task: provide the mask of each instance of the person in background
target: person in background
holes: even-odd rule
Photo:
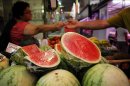
[[[65,27],[70,28],[74,28],[75,29],[80,28],[84,28],[92,30],[96,30],[105,29],[109,27],[120,27],[127,28],[130,33],[130,16],[129,18],[130,12],[130,8],[126,8],[124,9],[115,15],[107,19],[101,20],[100,19],[96,20],[88,21],[84,21],[80,22],[76,20],[72,20],[72,19],[67,22],[65,26]]]
[[[116,30],[116,41],[117,39],[116,45],[118,49],[119,52],[122,53],[128,53],[128,30],[124,28],[120,27],[119,26]]]
[[[116,39],[115,35],[111,34],[109,34],[108,37],[109,42],[111,45],[115,45],[116,43]]]
[[[29,22],[32,18],[32,14],[31,12],[29,3],[22,1],[18,1],[15,3],[14,4],[12,8],[12,16],[11,20],[8,21],[5,27],[2,35],[3,35],[0,39],[1,40],[0,47],[0,51],[5,50],[6,46],[7,46],[8,42],[15,43],[13,44],[19,45],[21,41],[26,40],[31,38],[35,35],[39,33],[45,32],[47,31],[51,31],[60,30],[64,25],[64,23],[63,22],[59,22],[54,24],[45,24],[37,25],[29,23]]]

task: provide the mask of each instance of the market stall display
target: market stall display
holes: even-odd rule
[[[0,74],[3,78],[0,78],[0,86],[12,86],[12,84],[6,84],[6,82],[10,81],[11,79],[7,77],[11,77],[13,78],[11,83],[15,84],[18,86],[22,86],[21,85],[17,85],[19,83],[25,83],[25,86],[84,86],[95,83],[95,86],[117,86],[118,81],[122,84],[118,84],[118,86],[129,86],[128,78],[127,77],[120,68],[115,65],[110,65],[116,62],[112,61],[113,60],[108,60],[103,56],[102,55],[100,47],[95,44],[89,39],[77,33],[73,32],[68,32],[64,34],[59,38],[58,37],[58,42],[56,42],[52,45],[55,47],[51,47],[49,44],[38,47],[38,46],[34,44],[20,47],[19,49],[12,53],[11,54],[11,58],[9,59],[13,64],[6,68],[1,71]],[[23,76],[23,77],[19,77],[21,80],[23,79],[26,74],[21,74],[22,70],[27,71],[28,71],[30,77],[31,72],[32,73],[37,76],[36,77],[37,79],[33,81],[28,85],[26,84],[24,80],[20,82],[19,81],[16,83],[17,79],[15,82],[16,77],[15,79],[10,75],[17,72],[17,75],[20,74]],[[10,76],[8,76],[2,71],[8,71],[6,70],[11,70],[6,73]],[[117,76],[118,79],[113,79],[113,76]],[[91,73],[87,76],[85,74],[89,72]],[[49,80],[47,79],[51,80],[49,82],[44,80]],[[64,83],[60,83],[63,79]],[[104,72],[104,75],[103,72],[105,70],[109,72]],[[27,79],[32,81],[32,78]],[[111,80],[107,81],[108,78],[113,80]],[[53,40],[56,37],[52,37]],[[50,41],[50,38],[46,39]],[[97,81],[99,80],[103,81],[101,82]],[[43,62],[43,59],[47,59],[45,60]],[[55,58],[57,59],[55,61],[54,57]],[[18,79],[18,77],[19,76],[14,76],[17,77]],[[116,83],[115,85],[112,83]],[[5,80],[5,83],[4,82],[3,80]],[[49,52],[52,51],[54,52]],[[69,83],[72,82],[74,83]]]

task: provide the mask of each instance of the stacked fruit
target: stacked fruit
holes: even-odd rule
[[[57,45],[60,41],[61,37],[59,36],[52,36],[54,37],[50,37],[48,40],[48,45],[52,47],[53,49],[56,43]]]
[[[49,47],[42,48],[42,50],[38,47],[35,45],[30,45],[22,47],[16,52],[13,53],[10,60],[17,63],[16,65],[3,69],[0,73],[0,86],[130,86],[128,79],[124,73],[117,67],[108,63],[105,58],[104,59],[101,55],[100,49],[91,41],[85,37],[77,33],[71,32],[67,32],[61,37],[61,43],[56,45],[56,47],[55,44],[59,42],[60,42],[59,38],[55,37],[49,38],[49,41],[56,41],[53,44],[53,48],[55,47],[55,49],[53,49]],[[37,70],[37,72],[33,73],[33,75],[31,70]],[[38,76],[35,76],[35,73],[38,74]],[[27,65],[23,66],[22,63]]]

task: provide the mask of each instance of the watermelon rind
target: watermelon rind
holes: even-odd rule
[[[24,57],[28,55],[21,49],[23,48],[19,48],[17,51],[12,54],[10,59],[13,63],[14,62],[19,65],[24,65]]]
[[[62,48],[61,54],[64,56],[64,58],[66,61],[76,71],[78,72],[79,70],[81,70],[82,68],[86,68],[94,65],[100,62],[100,63],[103,63],[104,62],[104,60],[102,60],[102,56],[101,55],[100,49],[96,46],[96,44],[93,43],[88,39],[85,37],[77,33],[74,33],[74,32],[68,32],[64,34],[61,39],[61,48]],[[64,40],[66,38],[66,35],[69,38],[69,35],[72,35],[75,34],[84,38],[91,42],[90,43],[92,43],[96,50],[97,49],[99,55],[99,57],[97,57],[98,59],[94,60],[94,61],[89,61],[89,60],[82,59],[81,57],[77,56],[70,51],[68,48],[65,46],[65,44],[64,44]],[[71,40],[72,41],[76,39],[72,39],[72,40],[71,39],[68,40],[66,39],[69,42],[69,40]],[[80,48],[81,45],[77,45]],[[87,46],[87,45],[84,45],[84,46]],[[84,52],[84,53],[87,53],[87,52]],[[68,44],[69,45],[69,43]],[[79,50],[80,51],[80,50]],[[89,51],[89,50],[88,50]],[[94,51],[93,52],[94,52]]]
[[[71,66],[75,69],[74,70],[78,71],[79,70],[83,68],[88,67],[92,65],[94,65],[89,63],[88,63],[75,57],[76,56],[73,56],[70,54],[64,51],[62,51],[62,53],[66,62]]]
[[[9,59],[3,55],[0,54],[0,71],[1,71],[6,68],[9,67]]]
[[[61,44],[55,44],[55,48],[54,48],[59,55],[61,55],[61,52],[58,48],[60,47],[61,49]]]
[[[37,81],[37,77],[33,74],[28,71],[25,66],[17,65],[13,65],[15,66],[11,66],[5,69],[0,72],[0,86],[35,86]]]
[[[47,48],[49,47],[45,48],[45,51],[43,51],[35,45],[27,45],[29,46],[25,46],[19,49],[13,54],[11,56],[11,60],[15,62],[17,64],[24,65],[28,65],[25,63],[28,63],[27,60],[40,67],[47,68],[51,68],[57,66],[60,62],[60,58],[56,51],[53,49]],[[43,61],[45,61],[44,65],[43,62]],[[48,62],[52,62],[51,64]],[[35,59],[38,58],[40,59]],[[54,59],[55,58],[57,59]]]
[[[97,46],[96,44],[92,43],[88,38],[81,35],[77,33],[73,32],[68,32],[64,34],[63,35],[61,39],[61,43],[62,47],[66,52],[75,57],[77,57],[74,59],[78,59],[88,63],[92,63],[90,64],[94,63],[98,63],[101,59],[101,54],[100,50]],[[90,61],[82,58],[82,57],[77,56],[73,53],[65,46],[64,41],[65,38],[70,35],[72,36],[73,34],[76,35],[80,36],[84,38],[90,42],[92,44],[93,44],[93,47],[94,45],[97,50],[99,55],[98,59],[94,60],[95,61]],[[71,41],[73,41],[77,39],[75,38],[76,39],[71,39]],[[76,45],[79,47],[81,47],[81,45]],[[87,46],[86,44],[85,46]],[[68,40],[68,42],[69,42],[69,41]],[[79,42],[80,42],[80,41],[79,40]],[[79,49],[79,51],[80,51],[80,50]],[[89,50],[88,49],[88,51],[89,51]],[[93,52],[94,52],[94,51],[93,50]],[[86,53],[87,53],[87,52],[86,51]]]
[[[77,78],[70,72],[66,70],[60,69],[56,69],[58,70],[54,70],[46,74],[39,79],[36,85],[37,86],[81,86]]]
[[[53,49],[51,49],[47,51],[50,51],[54,54],[52,55],[56,55],[58,59],[57,63],[56,61],[55,64],[51,65],[43,65],[35,62],[31,60],[29,56],[26,56],[25,59],[29,60],[31,62],[36,65],[40,67],[46,68],[50,68],[58,66],[60,62],[60,58],[56,51]],[[47,57],[49,60],[49,58],[52,59],[54,57]]]
[[[122,70],[115,66],[110,64],[98,64],[92,67],[87,71],[83,77],[82,84],[82,86],[130,86],[130,84],[127,77]]]

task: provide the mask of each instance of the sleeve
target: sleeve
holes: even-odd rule
[[[125,26],[123,21],[123,17],[122,17],[124,13],[125,10],[122,10],[122,11],[115,15],[107,19],[107,20],[110,25],[110,26],[117,27],[124,27]]]

